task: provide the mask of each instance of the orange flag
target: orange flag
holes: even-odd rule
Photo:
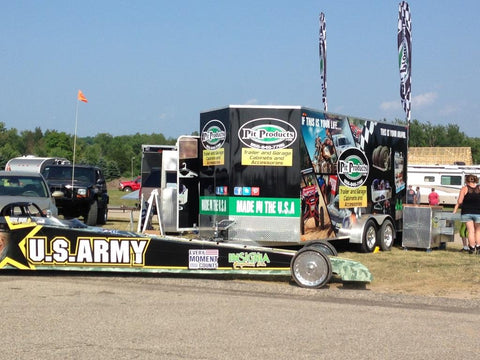
[[[78,97],[77,95],[78,100],[83,102],[88,103],[88,101],[80,89],[78,92]]]

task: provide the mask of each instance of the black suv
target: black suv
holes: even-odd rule
[[[105,224],[107,220],[109,198],[105,179],[100,168],[86,165],[77,165],[68,164],[64,165],[50,165],[45,167],[42,173],[48,184],[57,206],[59,215],[63,215],[66,218],[83,217],[86,224],[92,226],[99,224]]]

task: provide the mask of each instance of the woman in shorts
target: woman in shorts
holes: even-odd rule
[[[478,177],[474,175],[466,175],[465,179],[466,185],[460,190],[457,203],[454,208],[453,213],[455,213],[461,205],[461,221],[465,223],[468,232],[469,252],[471,254],[480,254],[480,187],[478,184]]]

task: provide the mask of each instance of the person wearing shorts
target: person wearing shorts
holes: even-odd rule
[[[480,187],[478,184],[478,177],[470,174],[465,176],[465,186],[463,186],[459,193],[458,200],[453,210],[454,214],[461,206],[461,221],[465,223],[468,232],[469,254],[480,254]]]

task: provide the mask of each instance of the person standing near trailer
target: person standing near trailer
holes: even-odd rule
[[[461,221],[465,222],[468,233],[469,247],[469,254],[480,254],[480,187],[478,184],[478,177],[470,174],[465,177],[466,185],[460,190],[457,203],[452,211],[455,213],[461,205]]]
[[[415,202],[415,198],[416,194],[412,187],[412,185],[409,185],[408,188],[406,196],[406,203],[409,204],[414,204]]]
[[[415,204],[419,205],[421,202],[421,198],[420,187],[417,186],[415,191],[414,202]]]
[[[436,192],[434,187],[433,189],[432,187],[431,192],[428,196],[429,205],[432,206],[438,206],[439,204],[439,196],[437,192]]]

